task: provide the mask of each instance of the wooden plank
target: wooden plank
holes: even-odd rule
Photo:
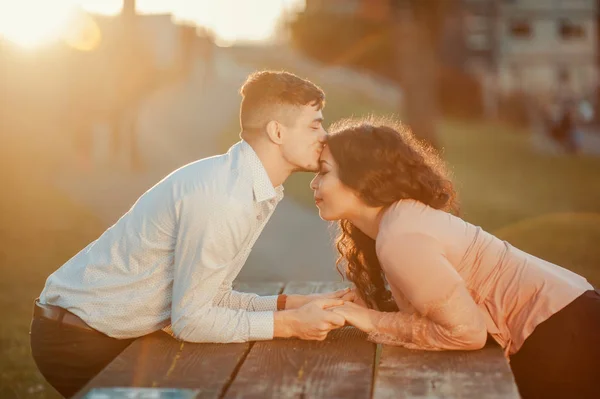
[[[104,387],[171,387],[200,389],[199,398],[219,398],[228,385],[235,370],[248,353],[252,343],[212,344],[198,344],[179,341],[163,331],[158,331],[135,341],[78,393],[77,398],[83,397],[90,389]],[[237,283],[237,288],[242,291],[256,292],[262,295],[272,295],[280,293],[283,287],[283,283]]]
[[[477,399],[482,398],[520,398],[510,367],[501,349],[496,343],[489,343],[485,348],[475,351],[444,351],[440,352],[411,350],[400,347],[383,345],[380,361],[376,372],[373,399],[393,398],[452,398],[456,397]]]
[[[365,340],[365,334],[352,327],[347,327],[342,329],[332,331],[325,341],[304,341],[296,339],[277,339],[273,341],[256,342],[227,392],[224,398],[370,398],[375,350],[375,345]],[[348,285],[344,283],[289,283],[283,293],[292,294],[303,294],[332,291]]]

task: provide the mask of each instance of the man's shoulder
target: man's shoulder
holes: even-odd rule
[[[202,196],[211,202],[221,202],[229,204],[250,205],[253,199],[252,180],[248,178],[245,168],[240,163],[239,158],[231,150],[227,153],[202,159],[183,166],[171,174],[167,179],[169,184],[173,186],[177,197],[181,198],[191,196]]]

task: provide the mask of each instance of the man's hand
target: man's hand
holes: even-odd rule
[[[350,288],[344,289],[332,292],[306,295],[288,295],[286,302],[285,310],[297,309],[313,301],[321,299],[339,299],[346,295],[350,292]]]
[[[279,337],[295,337],[307,340],[324,340],[332,329],[343,327],[346,321],[344,317],[327,309],[332,309],[343,304],[342,299],[322,298],[312,301],[298,309],[287,311],[275,312],[275,327],[274,336]]]
[[[344,317],[345,320],[350,324],[364,332],[369,333],[375,331],[377,320],[380,314],[379,312],[366,308],[351,302],[345,302],[343,306],[336,307],[331,310],[332,312]]]

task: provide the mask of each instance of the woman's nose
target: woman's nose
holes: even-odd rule
[[[310,183],[310,187],[312,190],[316,190],[318,187],[318,182],[319,174],[316,174],[314,178],[312,179]]]

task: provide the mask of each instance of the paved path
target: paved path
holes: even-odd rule
[[[194,73],[185,81],[162,88],[145,101],[141,108],[139,116],[139,142],[142,158],[148,165],[147,171],[140,173],[129,172],[118,166],[95,167],[90,171],[69,170],[62,173],[57,179],[56,184],[73,199],[91,209],[107,227],[113,224],[135,201],[140,195],[171,171],[191,161],[223,152],[217,143],[217,136],[229,127],[238,112],[240,98],[238,93],[239,87],[251,70],[236,65],[225,52],[221,50],[218,54],[218,78],[206,88],[202,87],[198,73]],[[315,209],[306,209],[287,197],[279,206],[257,243],[240,277],[248,281],[255,280],[335,280],[340,278],[334,270],[335,253],[331,242],[328,224],[320,220]]]

